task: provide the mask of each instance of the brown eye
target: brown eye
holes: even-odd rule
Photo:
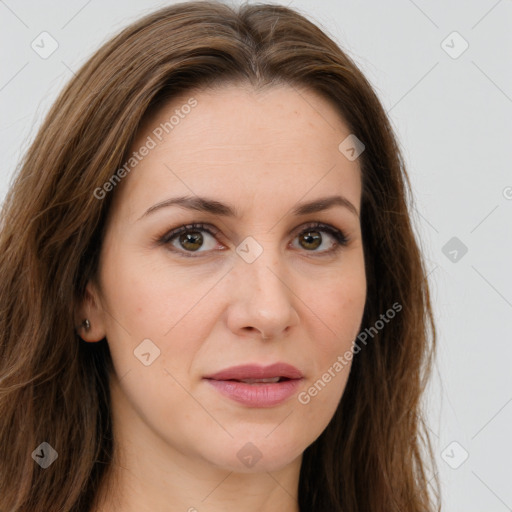
[[[303,244],[300,244],[306,249],[311,250],[315,250],[320,246],[322,242],[322,238],[318,231],[308,231],[301,234],[300,237],[302,237]]]
[[[198,231],[193,232],[189,231],[190,232],[183,233],[179,236],[178,241],[182,247],[188,250],[195,251],[201,247],[203,243],[203,238],[202,234]]]
[[[200,223],[182,226],[171,231],[157,239],[158,243],[169,247],[169,249],[183,256],[199,256],[204,253],[209,253],[216,248],[216,237],[219,233],[217,229],[209,225]],[[295,236],[295,239],[299,240],[299,248],[318,256],[333,254],[347,244],[349,240],[341,230],[327,224],[317,223],[312,223]],[[221,245],[221,249],[227,249]],[[319,250],[323,245],[327,246]]]
[[[192,224],[179,227],[169,232],[158,240],[159,244],[168,246],[173,251],[185,256],[193,256],[209,252],[216,247],[216,236],[218,232],[215,228],[204,224]]]
[[[349,240],[342,231],[330,225],[321,223],[313,223],[306,226],[296,237],[299,241],[300,248],[319,256],[333,254],[347,244]],[[322,245],[326,246],[322,249],[318,250]]]

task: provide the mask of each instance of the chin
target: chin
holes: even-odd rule
[[[222,453],[210,453],[205,457],[216,466],[225,470],[240,473],[276,472],[286,467],[301,457],[306,446],[302,445],[293,445],[283,439],[276,438],[271,441],[263,435],[258,440],[249,435],[243,438],[240,436],[227,442],[227,446],[223,447]],[[220,448],[218,444],[216,448]]]

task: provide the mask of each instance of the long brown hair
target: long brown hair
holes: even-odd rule
[[[307,87],[328,99],[365,148],[360,157],[363,183],[361,219],[368,289],[362,327],[372,326],[396,302],[403,308],[384,328],[372,330],[372,339],[355,355],[348,383],[334,417],[320,437],[304,451],[298,492],[301,512],[376,511],[431,512],[436,506],[429,487],[427,463],[435,465],[431,444],[419,403],[431,371],[436,335],[424,264],[411,222],[413,204],[411,188],[400,150],[383,107],[363,74],[330,37],[298,12],[282,6],[245,4],[236,9],[220,3],[199,1],[174,4],[142,18],[101,47],[76,74],[51,109],[23,161],[1,210],[0,250],[0,510],[5,511],[89,511],[113,456],[108,375],[112,367],[106,339],[94,344],[81,342],[73,318],[88,281],[96,275],[106,218],[115,190],[99,201],[94,194],[122,166],[143,116],[163,99],[200,86],[245,82],[257,88],[281,82],[298,88]],[[49,469],[41,469],[30,455],[41,442],[49,442],[59,456]]]

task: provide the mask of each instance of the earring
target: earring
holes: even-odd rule
[[[89,331],[91,327],[90,321],[87,319],[85,319],[82,323],[82,327],[87,331]]]

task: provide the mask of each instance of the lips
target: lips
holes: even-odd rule
[[[249,407],[266,408],[280,405],[290,398],[297,390],[303,378],[302,372],[295,367],[286,363],[277,363],[269,366],[245,365],[229,368],[208,376],[203,379],[223,395],[236,402]]]
[[[274,379],[266,382],[278,382],[282,380],[302,379],[303,375],[301,371],[290,364],[280,362],[268,366],[248,365],[243,365],[229,368],[205,377],[207,379],[227,381],[230,380],[243,382],[244,381],[262,381],[268,379]]]

